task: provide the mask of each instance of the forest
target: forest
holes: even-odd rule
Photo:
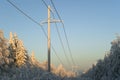
[[[35,57],[34,54],[36,53],[32,52],[31,55],[29,55],[27,50],[24,46],[23,41],[19,39],[17,35],[10,32],[9,40],[4,37],[4,34],[2,30],[0,30],[0,80],[120,80],[120,38],[118,35],[116,39],[111,42],[111,47],[110,51],[106,54],[103,60],[102,59],[98,60],[96,64],[93,64],[92,68],[91,68],[85,72],[84,72],[81,74],[76,75],[76,73],[66,70],[61,64],[57,67],[53,65],[55,64],[51,64],[51,72],[48,72],[47,69],[47,61],[43,62],[38,61]]]

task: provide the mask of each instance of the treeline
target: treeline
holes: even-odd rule
[[[115,40],[111,42],[112,45],[110,51],[105,56],[103,60],[98,60],[96,64],[93,64],[92,68],[85,72],[81,75],[76,76],[74,72],[69,71],[65,70],[65,68],[61,65],[57,67],[55,67],[52,63],[51,66],[52,71],[51,73],[47,72],[47,62],[40,62],[35,58],[34,53],[33,51],[31,55],[28,55],[28,53],[24,46],[23,42],[19,39],[18,38],[16,34],[12,34],[10,31],[10,39],[8,40],[5,38],[2,30],[0,30],[0,80],[120,80],[120,37],[118,36]]]
[[[21,42],[23,41],[17,38],[19,37],[15,34],[12,34],[12,32],[10,32],[10,37],[8,41],[4,36],[4,34],[2,30],[0,30],[0,80],[59,80],[64,79],[62,80],[73,78],[71,77],[75,77],[75,73],[74,73],[70,71],[65,70],[63,66],[61,65],[56,68],[55,66],[51,64],[52,68],[52,73],[48,73],[47,70],[47,62],[39,62],[35,57],[33,52],[31,55],[28,55],[28,53],[24,46],[23,42]]]
[[[120,36],[117,36],[117,39],[116,39],[111,42],[111,46],[112,45],[110,50],[105,56],[103,60],[98,60],[97,64],[93,65],[91,69],[90,69],[80,76],[81,80],[120,80]]]

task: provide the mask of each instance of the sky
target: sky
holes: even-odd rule
[[[85,70],[89,68],[92,64],[96,63],[98,59],[103,59],[105,54],[110,50],[111,45],[110,42],[116,38],[116,33],[120,34],[120,5],[120,0],[53,0],[54,3],[64,23],[68,39],[73,57],[74,60],[80,70]],[[9,32],[17,33],[19,39],[23,40],[25,47],[28,51],[28,54],[31,54],[33,50],[34,51],[36,58],[42,62],[47,60],[47,39],[44,34],[40,26],[39,26],[30,20],[25,16],[22,14],[7,2],[7,0],[0,0],[0,27],[4,32],[6,38],[9,39]],[[41,23],[41,21],[43,21],[47,20],[47,9],[45,5],[43,4],[42,0],[9,0],[12,2],[27,14],[39,23]],[[61,23],[57,23],[59,31],[63,41],[66,53],[70,60],[71,64],[68,64],[61,45],[56,29],[54,24],[52,22],[51,27],[51,42],[56,51],[58,56],[60,57],[66,68],[71,68],[71,66],[75,66],[72,63],[67,45],[64,32]],[[56,65],[60,64],[59,61],[55,55],[56,54],[52,51],[51,50],[51,55],[52,63]],[[60,19],[57,16],[55,11],[50,2],[50,0],[45,0],[48,5],[50,5],[52,9],[56,19]],[[47,34],[47,24],[44,24],[43,26]]]

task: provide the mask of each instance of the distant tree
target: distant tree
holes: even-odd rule
[[[31,56],[31,61],[34,63],[36,61],[35,56],[33,51],[31,55],[30,58]]]
[[[35,53],[33,51],[30,57],[30,60],[31,64],[35,66],[40,67],[40,63],[35,57]]]
[[[61,77],[66,77],[67,76],[66,71],[62,65],[59,65],[55,72],[55,74],[56,74]]]

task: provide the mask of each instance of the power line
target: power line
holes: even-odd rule
[[[60,42],[62,46],[64,53],[65,56],[67,60],[68,64],[70,64],[69,58],[67,56],[64,45],[63,46],[62,38],[61,38],[59,30],[57,26],[57,23],[55,23],[56,28]],[[48,7],[47,3],[43,0],[42,0],[46,7],[48,8]],[[55,18],[54,13],[53,14],[52,10],[50,10],[52,14],[53,18]]]
[[[75,65],[75,61],[74,61],[70,47],[69,42],[67,36],[66,30],[65,29],[64,24],[65,23],[61,22],[62,23],[65,35],[65,36],[67,43],[70,54],[73,64]],[[52,5],[54,8],[56,12],[59,19],[62,20],[54,4],[52,0],[50,0]]]
[[[45,5],[47,7],[48,9],[48,7],[47,3],[43,0],[42,1]]]
[[[43,27],[42,28],[42,24],[41,26],[38,22],[28,15],[23,11],[14,4],[9,0],[6,1],[8,2],[15,8],[25,16],[29,19],[36,24],[40,26],[43,31],[43,32],[45,35],[46,37],[47,35]]]
[[[47,39],[47,35],[42,25],[38,23],[38,22],[28,15],[23,11],[19,8],[13,3],[9,0],[5,0],[8,2],[15,8],[25,16],[29,19],[36,24],[40,26],[43,32]],[[57,54],[53,46],[51,45],[52,48],[55,54],[60,62],[60,63],[64,64],[63,63],[60,58]]]
[[[57,54],[54,48],[52,47],[51,47],[55,54],[58,58],[58,59],[63,66],[63,63],[59,56]]]
[[[69,64],[70,64],[70,62],[68,58],[66,53],[65,48],[62,41],[59,30],[56,23],[55,24],[58,35],[59,38],[64,52],[66,58]]]

